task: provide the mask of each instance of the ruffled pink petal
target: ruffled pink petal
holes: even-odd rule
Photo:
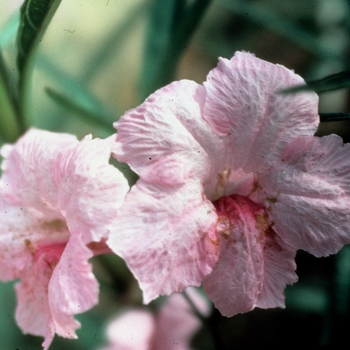
[[[172,186],[185,183],[192,177],[204,179],[213,175],[212,170],[217,168],[216,164],[220,163],[225,155],[222,141],[213,133],[209,124],[203,120],[201,111],[205,96],[204,87],[192,81],[182,80],[168,85],[155,92],[140,106],[127,112],[115,126],[118,130],[116,146],[114,150],[115,157],[120,161],[128,163],[135,172],[146,182]]]
[[[220,58],[218,66],[210,71],[204,84],[207,95],[203,111],[203,117],[219,135],[226,136],[231,155],[230,165],[236,169],[242,168],[246,172],[256,172],[277,161],[282,150],[288,142],[300,136],[314,134],[317,128],[319,120],[318,113],[318,96],[314,93],[286,94],[278,93],[280,89],[304,83],[302,78],[284,67],[267,62],[257,58],[253,55],[245,52],[236,52],[231,60]]]
[[[0,219],[1,223],[0,228],[0,280],[5,281],[12,280],[21,277],[22,271],[26,270],[32,263],[33,257],[33,252],[39,246],[53,244],[59,244],[67,242],[70,234],[64,222],[57,218],[53,220],[45,220],[45,218],[37,218],[31,211],[24,207],[10,205],[0,198]]]
[[[190,350],[191,341],[196,332],[200,329],[201,323],[199,319],[194,314],[194,312],[188,302],[182,294],[175,293],[169,297],[167,301],[161,306],[156,318],[156,331],[154,335],[152,350],[176,349],[177,350]],[[198,291],[193,288],[189,288],[185,290],[189,297],[196,307],[206,317],[210,311],[210,306],[208,302]]]
[[[88,263],[88,259],[92,257],[92,253],[85,245],[82,241],[80,235],[73,233],[63,253],[59,262],[54,270],[48,287],[49,303],[52,316],[52,324],[49,326],[59,335],[68,338],[77,338],[75,330],[80,327],[80,323],[74,319],[74,314],[79,314],[93,307],[98,301],[98,283],[92,272],[92,266]]]
[[[72,135],[60,133],[56,133],[34,129],[31,129],[19,139],[15,145],[6,145],[2,147],[1,154],[4,158],[2,165],[3,174],[0,183],[0,194],[11,204],[25,207],[33,212],[37,216],[41,216],[48,220],[53,217],[57,218],[58,214],[55,208],[57,193],[57,189],[52,180],[51,173],[52,169],[57,153],[66,147],[76,142],[76,137]]]
[[[215,203],[219,217],[217,229],[220,236],[220,256],[210,275],[205,277],[203,286],[206,293],[223,315],[232,316],[238,313],[248,312],[255,307],[284,307],[284,296],[283,292],[286,285],[294,283],[297,279],[295,272],[294,253],[285,249],[280,245],[263,209],[245,197],[236,195],[228,197],[224,197]]]
[[[55,333],[70,338],[76,338],[75,330],[81,325],[74,319],[74,315],[85,311],[97,303],[98,295],[98,284],[87,261],[94,253],[85,246],[88,244],[95,253],[110,252],[105,242],[116,216],[116,209],[120,207],[128,190],[127,181],[118,170],[108,163],[114,141],[112,137],[106,140],[92,140],[88,137],[80,142],[70,135],[52,133],[32,129],[27,133],[13,146],[7,145],[2,148],[2,154],[5,159],[2,166],[4,172],[0,182],[0,279],[8,280],[20,277],[22,281],[17,285],[18,303],[16,318],[23,331],[45,337],[43,348],[48,349]]]
[[[266,241],[265,242],[263,260],[264,258],[264,275],[262,287],[256,301],[256,306],[263,309],[279,307],[284,309],[285,305],[285,298],[284,291],[287,285],[290,285],[298,281],[298,277],[295,272],[296,268],[295,258],[296,252],[283,244],[281,240],[271,228],[270,228],[265,237]]]
[[[26,269],[21,272],[21,282],[16,287],[18,302],[16,313],[17,322],[24,332],[45,337],[43,347],[47,350],[55,334],[70,338],[76,338],[75,330],[80,327],[80,323],[74,319],[74,315],[86,311],[96,304],[98,300],[98,284],[92,273],[92,266],[86,261],[92,256],[92,252],[82,243],[79,235],[74,234],[67,244],[60,244],[29,246],[32,256],[32,261],[28,262]]]
[[[160,295],[168,295],[175,291],[181,291],[188,286],[199,286],[204,276],[208,274],[216,261],[218,252],[218,245],[215,230],[215,225],[217,217],[211,202],[201,195],[201,185],[194,180],[180,187],[170,189],[155,185],[151,185],[139,180],[129,193],[124,204],[118,213],[116,230],[109,238],[107,242],[113,251],[125,259],[129,267],[139,281],[140,286],[144,293],[144,301],[147,303]]]
[[[65,247],[64,244],[43,247],[33,252],[33,260],[22,274],[20,283],[16,285],[17,297],[16,319],[18,324],[24,332],[45,337],[44,346],[47,350],[53,339],[55,331],[50,326],[52,320],[52,316],[48,298],[48,288],[52,272],[58,262]]]
[[[260,177],[258,181],[266,192],[271,210],[271,217],[275,224],[274,228],[285,242],[295,249],[303,249],[316,256],[326,256],[337,252],[345,244],[350,243],[350,144],[343,144],[342,139],[334,134],[320,138],[312,137],[300,138],[286,147],[281,156],[281,162],[268,173]]]
[[[128,182],[121,172],[113,166],[108,163],[111,155],[111,149],[114,142],[112,137],[104,140],[100,139],[91,139],[91,136],[87,136],[82,141],[67,148],[60,153],[57,158],[53,173],[54,180],[58,188],[58,206],[65,217],[69,228],[71,232],[80,231],[84,242],[99,241],[103,238],[108,236],[111,230],[114,226],[114,222],[118,209],[122,204],[129,189]]]
[[[156,327],[154,318],[150,311],[143,310],[131,310],[117,317],[108,325],[107,332],[107,336],[110,344],[101,350],[152,350],[151,345],[153,336],[156,331]]]

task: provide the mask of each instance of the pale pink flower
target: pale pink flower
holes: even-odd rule
[[[189,350],[192,338],[201,326],[200,320],[194,315],[193,310],[183,295],[179,294],[172,294],[161,306],[155,316],[151,311],[143,309],[132,309],[118,316],[110,322],[107,328],[107,337],[109,345],[101,350]],[[211,310],[207,300],[193,288],[188,288],[186,292],[199,313],[203,316],[207,316]]]
[[[334,135],[318,138],[313,136],[319,124],[317,95],[311,92],[289,95],[279,94],[279,89],[303,83],[302,78],[284,67],[263,61],[248,53],[237,52],[231,60],[220,58],[218,66],[209,73],[203,85],[184,80],[173,83],[155,92],[140,106],[127,112],[115,126],[118,130],[114,155],[119,161],[127,162],[140,178],[127,196],[125,204],[118,214],[117,227],[107,242],[114,251],[124,258],[143,290],[145,303],[159,296],[181,291],[186,287],[203,285],[206,293],[223,315],[230,316],[255,308],[284,307],[284,290],[286,285],[297,281],[294,258],[297,250],[302,249],[316,256],[326,256],[336,252],[345,244],[350,242],[350,145],[344,145],[340,137]]]
[[[0,280],[7,281],[18,278],[22,280],[16,286],[18,302],[16,312],[16,320],[24,332],[45,337],[43,345],[47,350],[56,332],[61,337],[76,338],[75,330],[81,325],[74,318],[75,314],[86,311],[98,302],[98,283],[87,260],[97,253],[110,251],[105,242],[114,224],[117,210],[122,204],[128,189],[127,181],[120,172],[109,163],[113,139],[109,138],[105,140],[93,139],[87,135],[81,142],[77,141],[75,136],[31,129],[15,145],[4,145],[0,152],[4,158],[2,165],[3,173],[0,182]]]

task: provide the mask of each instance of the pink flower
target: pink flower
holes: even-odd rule
[[[92,139],[89,135],[79,142],[75,136],[31,129],[15,145],[4,145],[0,152],[4,158],[2,165],[3,174],[0,180],[0,280],[7,281],[19,278],[21,282],[16,285],[18,303],[16,311],[17,322],[24,332],[45,337],[44,348],[48,348],[55,334],[69,338],[76,338],[75,330],[81,325],[74,318],[74,314],[85,312],[98,302],[98,285],[88,261],[94,254],[110,251],[105,242],[114,224],[117,210],[122,204],[128,189],[127,181],[119,171],[109,164],[113,139]]]
[[[112,233],[107,243],[118,254],[123,257],[138,280],[143,291],[145,304],[159,295],[182,291],[185,287],[203,285],[206,293],[223,315],[230,316],[255,308],[284,307],[284,287],[297,281],[294,258],[297,250],[302,249],[318,256],[326,256],[336,252],[345,244],[350,242],[350,145],[344,145],[340,137],[333,135],[320,138],[313,136],[318,126],[318,99],[315,93],[284,95],[277,92],[282,88],[303,83],[302,78],[284,67],[263,61],[248,53],[237,52],[231,60],[220,58],[218,66],[210,72],[204,85],[184,80],[173,83],[155,92],[138,108],[128,111],[115,126],[118,130],[114,155],[119,161],[127,162],[140,178],[128,194],[117,221],[118,230]]]
[[[180,294],[174,294],[162,305],[155,316],[149,310],[136,309],[128,311],[112,320],[107,329],[107,337],[110,344],[102,350],[186,350],[190,349],[190,343],[192,338],[200,328],[201,324],[200,320],[195,316],[187,300]],[[204,316],[208,315],[210,311],[209,303],[193,288],[189,288],[187,291],[189,297],[196,307],[199,312]]]

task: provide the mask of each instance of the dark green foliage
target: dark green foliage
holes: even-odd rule
[[[308,82],[306,85],[300,85],[289,88],[281,91],[284,93],[291,93],[305,91],[314,91],[319,94],[322,93],[341,89],[350,87],[350,71],[344,71],[339,73],[330,75],[320,79]]]
[[[41,37],[41,31],[45,30],[45,26],[51,6],[55,3],[59,3],[61,1],[51,0],[26,0],[21,7],[20,14],[21,12],[20,25],[17,38],[18,48],[17,64],[20,71],[23,70],[28,58],[35,46],[37,41],[40,41]]]

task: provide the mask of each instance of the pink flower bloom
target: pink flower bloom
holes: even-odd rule
[[[326,256],[336,252],[345,244],[350,242],[350,146],[343,144],[341,138],[334,135],[318,138],[313,136],[318,126],[318,99],[315,93],[284,95],[277,92],[282,88],[303,83],[302,78],[284,67],[263,61],[248,53],[237,52],[231,60],[220,59],[217,67],[211,71],[203,85],[184,80],[173,83],[155,92],[138,108],[128,111],[115,126],[118,130],[114,155],[119,161],[127,162],[140,178],[127,196],[125,204],[118,214],[118,230],[112,234],[107,242],[114,251],[125,259],[141,286],[146,303],[160,295],[181,291],[186,287],[203,285],[206,293],[223,315],[230,316],[255,308],[284,307],[284,287],[297,281],[294,258],[297,250],[302,249],[318,256]]]
[[[200,321],[194,314],[187,300],[180,294],[173,294],[160,308],[156,316],[147,310],[134,310],[128,311],[112,320],[107,329],[107,337],[110,344],[102,350],[179,350],[189,350],[192,338],[199,329],[201,325]],[[199,312],[204,316],[208,315],[210,311],[209,303],[193,288],[190,288],[186,291]]]
[[[16,312],[17,322],[24,332],[45,337],[44,348],[48,348],[55,334],[69,338],[76,338],[75,330],[81,325],[74,319],[74,314],[85,312],[98,302],[98,285],[88,261],[94,254],[109,250],[105,242],[114,224],[117,210],[122,204],[128,189],[127,181],[119,171],[109,164],[113,138],[104,140],[93,139],[89,135],[79,142],[73,135],[54,133],[32,129],[25,134],[15,145],[4,145],[0,152],[4,158],[2,165],[3,174],[0,180],[0,280],[7,281],[20,278],[21,282],[16,285],[18,301]]]

